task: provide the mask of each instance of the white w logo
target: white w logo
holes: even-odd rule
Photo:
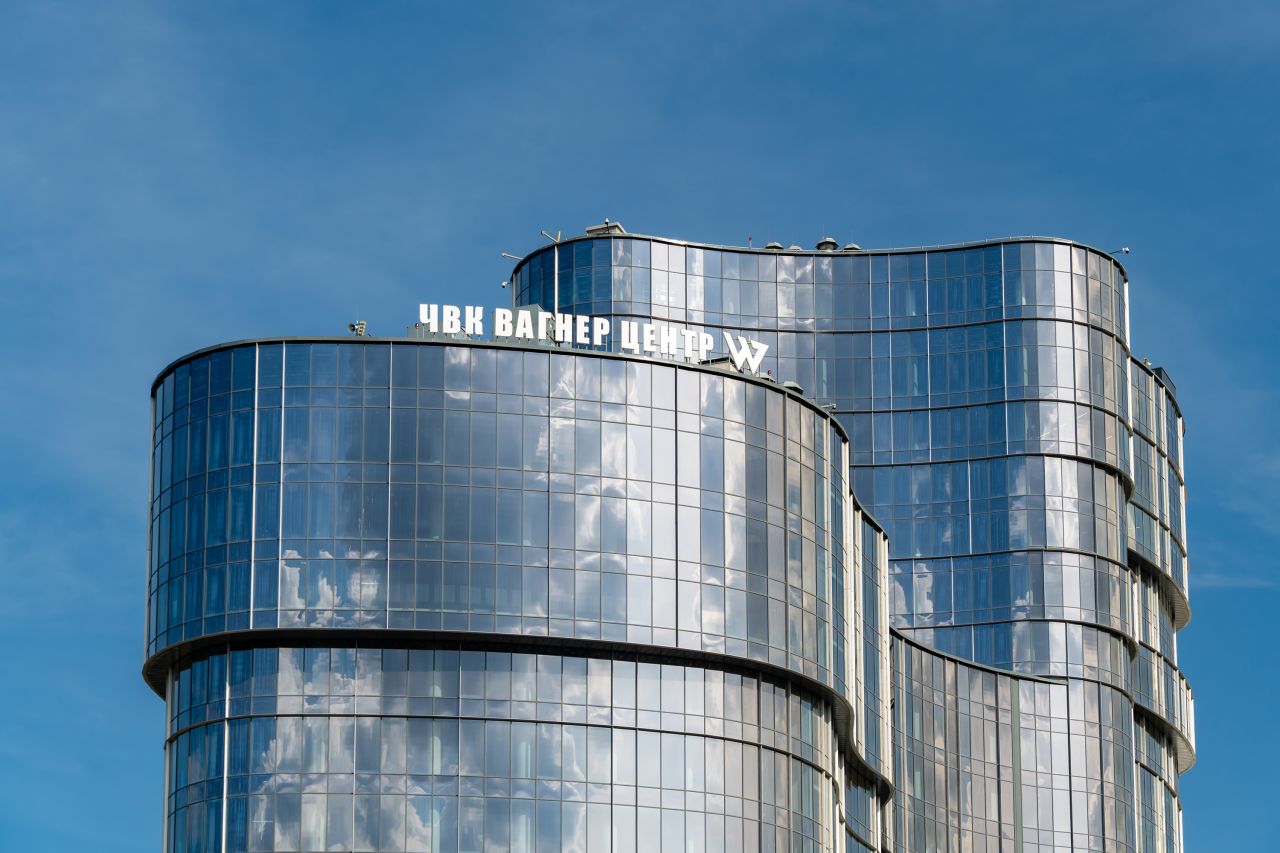
[[[723,336],[735,368],[742,372],[757,373],[768,348],[764,343],[741,336],[734,336],[724,331]]]

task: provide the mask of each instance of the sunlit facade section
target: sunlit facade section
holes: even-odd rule
[[[167,851],[791,850],[883,850],[891,833],[891,738],[886,537],[851,496],[848,436],[829,412],[776,384],[716,369],[577,351],[477,343],[349,340],[262,341],[217,347],[180,359],[153,385],[153,459],[146,679],[167,700]]]
[[[998,824],[990,824],[972,849],[1181,850],[1177,777],[1195,761],[1192,691],[1177,665],[1175,635],[1189,620],[1181,416],[1168,375],[1131,354],[1128,330],[1129,281],[1124,267],[1108,253],[1058,238],[1017,238],[951,246],[866,251],[825,239],[815,248],[734,248],[631,235],[616,227],[531,252],[512,273],[516,302],[557,309],[709,333],[722,349],[723,332],[750,336],[770,346],[762,368],[778,382],[794,382],[841,421],[849,435],[852,491],[889,536],[889,625],[904,649],[1011,677],[1009,696],[1062,683],[1067,702],[1053,701],[1046,719],[1093,723],[1103,712],[1072,698],[1079,689],[1127,722],[1112,729],[1127,764],[1124,779],[1106,777],[1086,758],[1028,778],[1023,764],[1014,775],[1041,791],[1087,786],[1091,799],[1045,810],[1038,792],[1002,801]],[[929,790],[938,834],[921,828],[919,794],[896,779],[901,849],[970,849],[964,823],[946,799],[952,788]],[[950,740],[936,756],[936,773],[964,765]]]

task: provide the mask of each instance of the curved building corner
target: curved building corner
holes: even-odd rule
[[[147,680],[168,702],[167,850],[179,851],[427,850],[880,849],[890,788],[885,538],[850,498],[847,436],[828,412],[778,386],[723,371],[594,353],[474,343],[348,340],[255,341],[202,351],[166,369],[154,386],[155,436]]]
[[[1193,693],[1177,665],[1176,634],[1189,621],[1181,415],[1169,375],[1130,353],[1128,273],[1110,254],[1062,238],[1022,237],[936,247],[870,250],[824,238],[814,250],[772,244],[763,250],[630,235],[617,228],[538,249],[517,265],[513,279],[519,303],[649,322],[684,331],[751,336],[770,347],[762,367],[780,382],[795,382],[844,425],[850,438],[851,480],[858,501],[882,524],[889,541],[889,615],[894,648],[896,845],[905,850],[987,849],[1182,850],[1178,776],[1195,762]],[[982,752],[1007,762],[1012,776],[988,767],[968,771],[976,729],[963,733],[965,707],[956,698],[964,672],[998,673],[1010,686],[988,710],[1011,727],[1016,710],[1034,707],[1034,746],[1012,737],[1007,749]],[[919,720],[903,716],[913,677],[924,671],[936,682]],[[926,707],[934,709],[932,749],[911,750],[929,721]],[[1087,743],[1051,736],[1060,725],[1088,730]],[[984,784],[988,795],[979,810],[974,791]]]

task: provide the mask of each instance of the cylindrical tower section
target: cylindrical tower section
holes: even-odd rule
[[[854,492],[889,534],[891,625],[928,646],[981,663],[1042,675],[1082,675],[1126,688],[1134,645],[1126,538],[1126,499],[1131,486],[1125,272],[1111,257],[1068,241],[1014,240],[935,249],[878,251],[737,250],[635,236],[574,240],[530,255],[515,271],[516,302],[548,305],[557,268],[562,311],[644,320],[707,331],[723,350],[723,331],[757,338],[771,347],[762,367],[780,381],[796,381],[814,400],[829,405],[850,434]]]
[[[881,849],[887,835],[890,718],[885,536],[850,497],[848,437],[830,413],[772,383],[711,369],[596,353],[475,343],[317,339],[249,342],[198,352],[165,369],[153,387],[153,462],[146,679],[167,701],[167,851],[794,849]]]
[[[1049,831],[1023,843],[1151,849],[1144,839],[1158,836],[1178,848],[1176,783],[1155,747],[1135,752],[1135,732],[1154,730],[1180,771],[1194,762],[1191,691],[1177,668],[1174,635],[1188,620],[1180,417],[1167,376],[1131,358],[1128,340],[1128,279],[1121,264],[1107,253],[1061,238],[1016,238],[952,246],[864,251],[823,241],[817,250],[723,247],[617,233],[576,239],[531,253],[513,272],[517,303],[548,306],[558,290],[561,309],[708,332],[721,350],[724,333],[747,335],[770,346],[762,368],[779,381],[795,381],[842,422],[850,436],[853,491],[889,534],[889,624],[919,653],[996,668],[1030,686],[1068,678],[1070,691],[1051,690],[1050,720],[1079,718],[1075,691],[1107,696],[1105,705],[1132,725],[1116,727],[1119,748],[1147,786],[1137,804],[1130,785],[1106,800],[1126,815],[1097,822],[1089,804],[1072,805],[1066,825],[1055,804]],[[1082,785],[1097,777],[1082,764],[1068,773]],[[1042,831],[1023,810],[1009,824]],[[1057,771],[1023,783],[1055,788]],[[957,758],[950,752],[938,755],[938,769]],[[1148,823],[1135,835],[1138,811]]]

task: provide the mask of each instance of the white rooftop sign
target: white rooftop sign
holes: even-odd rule
[[[553,313],[540,310],[496,308],[493,312],[493,335],[494,339],[537,341],[547,339],[563,344],[602,347],[612,333],[622,352],[684,359],[700,362],[708,359],[715,346],[715,339],[711,333],[634,321],[613,321],[606,317]],[[420,304],[420,325],[426,332],[483,337],[485,333],[484,306]],[[747,373],[757,373],[769,347],[759,341],[726,332],[722,333],[725,346],[736,369]]]

